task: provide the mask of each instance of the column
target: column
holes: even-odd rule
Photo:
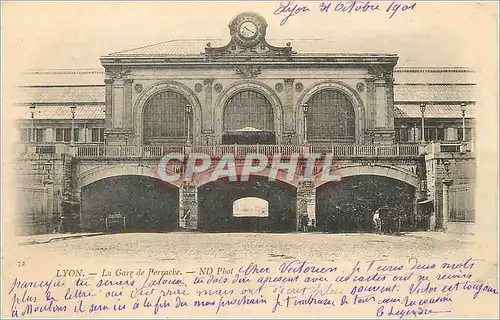
[[[453,180],[449,179],[443,179],[443,206],[442,213],[443,211],[442,222],[442,227],[444,231],[446,231],[449,214],[449,187],[453,184]]]
[[[203,122],[202,127],[204,132],[214,132],[214,128],[215,110],[214,106],[212,105],[213,95],[213,91],[212,87],[213,85],[214,79],[210,78],[208,79],[204,79],[204,86],[205,94],[204,105],[202,109],[203,117],[202,116]],[[192,120],[196,119],[194,116]]]
[[[374,80],[370,78],[366,79],[367,100],[366,107],[366,129],[369,130],[373,130],[375,127],[375,111],[376,107],[375,94],[375,87]]]
[[[198,227],[198,214],[197,191],[197,187],[191,183],[186,182],[179,188],[179,227],[185,229],[196,230]]]
[[[372,109],[368,108],[368,114],[374,117],[371,120],[373,125],[372,129],[374,133],[374,142],[382,144],[392,144],[394,136],[393,91],[393,75],[392,66],[378,66],[376,65],[369,68],[369,74],[373,77],[367,82],[369,98],[368,105],[372,105]]]
[[[134,81],[133,79],[128,79],[128,78],[124,80],[124,98],[123,115],[123,126],[126,128],[132,128],[132,114],[133,110],[132,101],[132,85]]]
[[[311,231],[316,228],[316,212],[315,208],[316,200],[316,194],[314,185],[313,181],[304,180],[299,182],[297,188],[297,231],[304,231],[304,227],[303,223],[305,215],[308,219],[307,227],[306,230]]]
[[[123,128],[123,117],[125,104],[124,93],[124,86],[125,84],[123,80],[116,80],[112,89],[113,95],[113,101],[112,124],[112,128]]]
[[[375,83],[375,127],[385,129],[387,126],[387,102],[386,89],[386,85],[385,81],[381,80],[377,80]]]
[[[283,113],[284,121],[284,132],[292,132],[296,131],[295,127],[296,123],[294,105],[294,101],[293,96],[294,92],[293,87],[294,79],[284,79],[284,92],[285,96],[283,106],[284,115]]]
[[[113,95],[112,88],[114,80],[112,79],[105,79],[105,124],[106,128],[111,128],[112,126],[112,117],[113,107],[112,109],[113,103]]]

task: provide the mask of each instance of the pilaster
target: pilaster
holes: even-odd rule
[[[213,133],[214,129],[215,109],[213,105],[213,85],[214,79],[210,78],[204,80],[204,90],[205,94],[204,105],[205,105],[202,112],[206,110],[206,114],[203,117],[202,131],[205,132]]]
[[[195,230],[198,228],[198,216],[197,189],[195,185],[190,183],[184,183],[179,190],[179,204],[180,202],[179,211],[179,227],[184,229]]]
[[[132,129],[132,114],[133,110],[132,101],[132,87],[134,80],[134,79],[127,78],[125,79],[124,80],[124,99],[123,120],[123,127],[128,129]]]
[[[108,79],[105,79],[105,127],[107,128],[111,128],[112,126],[113,110],[113,87],[114,79],[110,78],[106,78]]]
[[[315,189],[314,182],[309,180],[303,180],[299,182],[297,188],[297,231],[311,231],[315,229],[316,225],[316,210],[315,206],[316,202],[316,194]],[[304,215],[308,217],[307,227],[304,228],[303,219]]]
[[[284,132],[296,132],[295,126],[296,122],[295,118],[294,101],[294,96],[293,98],[294,92],[293,87],[294,79],[286,78],[288,79],[284,79],[284,92],[285,96],[283,105],[284,127]]]

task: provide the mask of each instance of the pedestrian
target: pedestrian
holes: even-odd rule
[[[58,232],[59,221],[60,219],[58,214],[57,213],[53,213],[52,215],[51,224],[52,233],[54,234]]]
[[[65,216],[63,215],[61,215],[59,221],[58,229],[58,233],[62,233],[63,229],[64,231],[65,225]]]
[[[379,211],[379,209],[377,209],[373,215],[373,221],[375,229],[377,234],[381,234],[381,221]]]
[[[309,219],[307,214],[302,214],[301,225],[302,223],[302,230],[303,232],[307,232],[307,230]]]

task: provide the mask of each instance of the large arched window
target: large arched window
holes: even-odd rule
[[[145,143],[149,143],[171,141],[177,140],[182,141],[186,140],[187,136],[187,129],[186,106],[189,103],[183,95],[172,91],[165,91],[156,94],[148,100],[144,109],[143,122],[143,135]]]
[[[231,97],[225,106],[223,119],[223,128],[224,134],[223,139],[223,143],[254,144],[270,144],[275,143],[274,115],[272,106],[265,96],[256,91],[248,90],[237,93]]]
[[[315,94],[308,102],[309,106],[307,117],[307,133],[309,141],[320,141],[324,140],[342,142],[355,142],[355,117],[353,105],[348,97],[341,92],[336,90],[326,89]]]
[[[249,129],[251,128],[263,131],[274,131],[274,118],[272,106],[265,96],[255,91],[244,91],[235,95],[227,102],[224,114],[224,132],[236,132],[245,128]]]

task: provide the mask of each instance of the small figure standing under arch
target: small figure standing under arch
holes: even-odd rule
[[[373,221],[376,233],[379,234],[381,234],[382,233],[381,228],[381,222],[379,210],[381,209],[377,209],[373,215]]]

